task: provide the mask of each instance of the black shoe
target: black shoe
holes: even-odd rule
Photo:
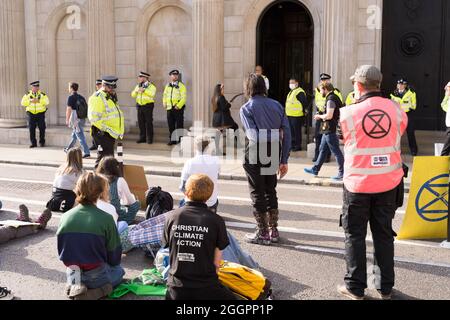
[[[142,144],[146,142],[146,140],[139,140],[135,143],[140,144]]]
[[[44,148],[45,146],[45,141],[44,143],[40,143],[40,147]]]
[[[86,155],[85,156],[84,154],[83,159],[87,159],[91,157],[91,155],[89,154]]]
[[[147,143],[148,145],[152,145],[153,143],[153,141],[148,141]]]
[[[91,146],[89,150],[92,151],[97,151],[97,148],[95,146]]]
[[[30,149],[37,148],[37,145],[35,144],[31,144],[33,145],[30,145],[29,149],[30,147]]]
[[[166,145],[171,146],[172,146],[176,144],[176,142],[171,141]]]

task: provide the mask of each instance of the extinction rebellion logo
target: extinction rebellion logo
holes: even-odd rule
[[[366,135],[374,139],[381,139],[385,137],[389,134],[392,125],[392,121],[389,115],[385,112],[381,110],[375,109],[377,110],[373,110],[366,114],[363,120],[363,129]]]

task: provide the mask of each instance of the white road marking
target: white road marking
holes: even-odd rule
[[[29,204],[33,205],[46,206],[47,202],[34,200],[24,199],[20,198],[6,197],[2,196],[1,195],[0,200],[5,201],[17,203],[24,204]]]
[[[450,264],[437,262],[428,262],[406,258],[399,257],[396,257],[393,259],[397,262],[412,264],[424,266],[437,267],[446,268],[450,268]],[[329,253],[334,254],[345,255],[345,250],[341,249],[326,248],[320,247],[310,246],[306,246],[300,245],[302,246],[296,246],[295,249],[302,251],[307,251],[323,253]],[[368,259],[374,257],[372,256],[374,255],[367,254]]]
[[[282,232],[294,234],[308,235],[326,237],[345,239],[345,234],[342,232],[337,232],[327,231],[308,229],[304,229],[285,227],[279,227],[279,230]],[[439,249],[441,244],[431,245],[433,244],[420,243],[416,242],[399,240],[395,240],[395,243],[403,245],[420,247],[431,248],[435,248]],[[255,224],[248,223],[228,222],[225,224],[229,227],[242,229],[253,230],[257,227]],[[365,239],[369,242],[373,242],[373,240],[370,236]]]

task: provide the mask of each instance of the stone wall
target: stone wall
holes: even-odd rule
[[[217,10],[215,6],[222,6],[222,0],[213,0],[209,3],[192,0],[13,0],[25,4],[17,7],[27,19],[15,18],[16,28],[26,31],[20,49],[26,51],[26,65],[8,66],[21,74],[16,80],[21,83],[19,91],[5,88],[12,100],[0,100],[0,118],[23,120],[24,116],[6,107],[19,99],[28,82],[38,79],[42,80],[42,89],[50,95],[51,107],[48,118],[50,124],[62,124],[66,87],[69,79],[80,81],[82,94],[89,96],[93,91],[93,81],[103,73],[116,73],[119,78],[119,98],[126,115],[128,129],[136,126],[137,118],[133,100],[129,95],[136,83],[136,75],[141,70],[150,72],[158,89],[155,116],[156,126],[166,126],[166,115],[162,108],[161,97],[164,86],[168,80],[167,73],[174,68],[180,68],[189,93],[187,116],[187,124],[191,123],[193,118],[209,118],[211,113],[204,110],[193,112],[195,108],[209,108],[208,100],[216,82],[224,79],[228,99],[242,92],[244,75],[253,70],[256,59],[256,46],[257,26],[259,19],[267,7],[273,4],[273,0],[223,0],[223,9]],[[372,5],[377,5],[381,10],[382,0],[303,0],[303,4],[311,14],[314,24],[314,82],[322,71],[334,74],[336,84],[346,94],[352,89],[348,79],[358,64],[369,63],[381,64],[381,30],[369,30],[366,25],[372,14],[367,9]],[[64,31],[67,8],[74,4],[80,6],[82,17],[81,30]],[[223,24],[209,25],[211,17],[192,19],[202,14],[213,14],[223,18]],[[233,105],[233,115],[237,121],[239,109],[244,100],[240,97]],[[0,22],[12,24],[9,16],[3,15]],[[223,43],[223,53],[215,47],[213,43]],[[213,71],[205,74],[203,62]],[[194,79],[194,73],[206,79]],[[208,28],[212,28],[214,35],[207,33]],[[9,43],[4,36],[1,44]],[[217,66],[223,59],[223,69]]]

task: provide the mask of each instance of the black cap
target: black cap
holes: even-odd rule
[[[171,75],[180,75],[180,74],[179,70],[173,70],[168,74]]]
[[[40,87],[40,81],[37,81],[30,83],[30,86],[36,87]]]
[[[150,77],[152,76],[150,74],[142,71],[139,73],[139,77],[151,78]]]
[[[398,84],[408,84],[408,82],[406,78],[402,78],[398,80],[397,83]]]
[[[323,81],[327,80],[331,80],[332,77],[328,74],[324,73],[323,72],[320,76],[320,80]]]
[[[102,78],[102,83],[109,86],[114,87],[118,86],[117,85],[118,78],[114,76],[105,76],[103,77]]]
[[[101,85],[102,84],[102,80],[101,79],[97,79],[96,81],[96,85]]]

